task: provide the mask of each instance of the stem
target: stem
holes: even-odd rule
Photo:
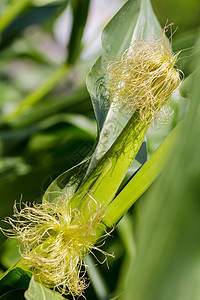
[[[25,98],[17,108],[15,111],[5,116],[5,121],[8,121],[6,122],[12,121],[16,117],[25,111],[27,108],[31,106],[37,102],[42,98],[58,83],[60,79],[70,71],[70,67],[67,65],[65,65],[58,68],[42,85],[26,97]]]
[[[169,156],[170,150],[174,143],[179,132],[182,127],[182,121],[170,134],[161,145],[158,149],[136,174],[133,178],[124,188],[108,207],[105,215],[102,220],[107,227],[111,227],[118,222],[123,215],[147,189],[153,182],[158,176],[161,172],[166,163],[167,159],[165,159]]]
[[[0,33],[2,33],[5,28],[16,18],[19,14],[30,2],[30,0],[19,0],[17,1],[13,1],[8,7],[4,14],[1,16],[0,21]]]

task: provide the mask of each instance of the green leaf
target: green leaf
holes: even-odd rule
[[[0,283],[0,296],[1,296],[6,293],[16,289],[27,289],[29,284],[30,279],[32,275],[31,273],[24,270],[20,267],[16,266],[9,270],[1,276]]]
[[[2,50],[9,46],[21,33],[24,29],[31,25],[36,24],[41,24],[48,20],[49,20],[56,17],[66,6],[68,4],[68,0],[65,0],[63,4],[62,2],[42,6],[40,7],[29,6],[29,7],[26,11],[18,15],[19,11],[15,11],[15,15],[11,15],[10,11],[6,13],[12,17],[13,18],[9,20],[6,17],[6,23],[1,21],[2,25],[0,24],[1,27],[5,27],[5,25],[8,25],[4,30],[1,35],[0,46],[0,50]],[[24,8],[23,4],[26,5],[29,3],[30,6],[30,0],[18,0],[16,5],[14,6],[21,6],[21,10],[22,9]],[[9,25],[8,21],[11,22]]]
[[[29,4],[30,0],[23,0],[19,1],[15,1],[10,4],[7,8],[7,9],[3,15],[1,15],[0,24],[0,33],[2,33],[2,32],[10,22],[12,22],[13,18],[14,20],[18,14],[25,9],[25,7]]]
[[[118,222],[123,215],[139,198],[149,187],[162,171],[166,163],[168,156],[173,145],[181,128],[182,124],[179,124],[170,134],[152,156],[141,168],[125,187],[123,189],[119,194],[112,202],[108,207],[105,217],[103,218],[103,222],[109,227],[111,227]]]
[[[66,299],[59,294],[49,289],[40,283],[36,281],[35,280],[33,275],[32,278],[30,282],[28,290],[26,291],[24,295],[26,300],[62,300]]]
[[[200,90],[200,68],[195,74],[192,85],[191,104],[187,117],[175,144],[172,155],[170,157],[170,161],[159,179],[150,191],[146,194],[140,216],[140,221],[138,229],[138,251],[137,258],[130,267],[128,287],[128,291],[121,299],[132,299],[132,294],[138,300],[179,300],[198,299],[200,294],[199,282],[200,278],[200,262],[199,258],[200,248],[200,241],[199,237],[200,227],[200,190],[199,186],[200,178],[200,135],[199,131],[200,125],[200,104],[199,100]],[[200,55],[199,60],[194,63],[200,67]]]
[[[73,23],[71,33],[71,35],[68,47],[68,52],[69,50],[68,57],[68,62],[69,64],[73,64],[76,60],[80,54],[82,37],[83,35],[86,22],[88,14],[88,11],[90,0],[73,0],[72,3],[72,9],[74,18],[73,19]]]

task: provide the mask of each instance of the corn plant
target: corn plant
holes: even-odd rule
[[[121,281],[121,285],[114,294],[120,299],[198,299],[199,289],[196,281],[198,277],[198,250],[199,246],[198,231],[199,226],[198,213],[198,181],[199,177],[198,154],[199,144],[198,139],[199,107],[198,99],[199,91],[199,69],[184,80],[183,72],[176,67],[182,51],[174,53],[166,34],[170,31],[171,23],[161,27],[155,15],[149,0],[131,1],[126,2],[104,29],[102,35],[102,52],[91,69],[86,80],[87,88],[90,95],[98,126],[98,140],[94,149],[83,161],[64,172],[53,181],[46,190],[41,203],[14,203],[14,215],[5,219],[9,227],[2,228],[2,232],[10,238],[18,238],[20,246],[21,259],[3,274],[0,283],[0,290],[3,298],[12,297],[16,291],[23,290],[25,299],[58,299],[84,297],[89,285],[88,273],[99,299],[111,298],[103,287],[99,291],[92,270],[93,260],[92,256],[114,257],[114,253],[106,252],[102,246],[111,238],[117,224],[122,237],[124,231],[130,230],[128,245],[130,257],[125,269],[127,274]],[[4,116],[4,124],[20,124],[31,106],[41,100],[64,75],[69,75],[81,50],[80,43],[83,32],[82,27],[86,20],[89,1],[74,1],[74,25],[70,39],[68,59],[39,89],[27,96],[21,104],[13,111]],[[184,98],[191,98],[192,103],[185,117],[173,130],[148,160],[145,136],[150,126],[163,119],[167,122],[170,114],[169,100],[175,91],[179,102]],[[145,192],[144,198],[139,209],[139,219],[136,230],[138,238],[133,242],[132,221],[126,213]],[[0,30],[4,29],[12,18],[12,14],[18,14],[30,1],[16,1],[0,23]],[[78,28],[76,16],[82,5],[85,10]],[[190,283],[185,292],[183,288],[186,281]],[[75,33],[80,37],[76,41]],[[150,187],[158,176],[158,180]],[[171,277],[169,271],[174,270]],[[198,40],[196,46],[198,54]]]

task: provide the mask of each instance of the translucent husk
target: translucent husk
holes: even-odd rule
[[[141,145],[147,130],[152,120],[159,116],[161,108],[165,106],[169,98],[181,82],[178,70],[174,67],[178,54],[173,55],[166,40],[164,28],[161,35],[161,38],[150,41],[139,40],[132,43],[129,48],[124,53],[120,59],[109,64],[106,74],[107,82],[107,87],[110,94],[110,101],[115,104],[117,109],[119,103],[124,105],[128,114],[132,115],[129,121],[117,139],[111,147],[99,161],[91,172],[87,176],[82,183],[77,193],[77,200],[75,195],[74,200],[75,206],[80,205],[85,206],[85,201],[88,197],[85,191],[91,191],[92,196],[105,207],[112,201],[129,167],[136,155]]]

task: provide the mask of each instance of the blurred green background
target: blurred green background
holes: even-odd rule
[[[126,1],[120,0],[53,0],[0,0],[0,196],[0,220],[12,214],[12,208],[15,200],[32,201],[41,201],[43,193],[48,186],[59,174],[83,160],[94,149],[97,136],[97,127],[90,98],[86,88],[85,80],[88,72],[101,50],[100,34],[103,28],[111,18]],[[200,0],[165,0],[161,1],[152,0],[152,4],[156,14],[163,28],[166,23],[174,23],[173,30],[178,28],[172,39],[172,45],[175,52],[183,49],[177,64],[187,77],[194,70],[194,47],[199,35],[200,17]],[[113,238],[106,243],[106,252],[115,253],[116,259],[109,259],[110,270],[106,265],[99,266],[100,271],[107,282],[104,286],[106,292],[114,296],[117,287],[120,291],[122,279],[125,275],[128,258],[134,254],[133,229],[138,217],[137,204],[119,225],[118,230],[113,233]],[[167,125],[160,125],[151,128],[147,134],[149,157],[184,115],[189,102],[184,98],[180,103],[175,95],[171,101],[171,105],[174,111]],[[5,238],[1,233],[0,244],[0,268],[2,272],[14,263],[18,258],[15,241],[4,243]],[[90,299],[103,298],[92,285],[87,292]]]

